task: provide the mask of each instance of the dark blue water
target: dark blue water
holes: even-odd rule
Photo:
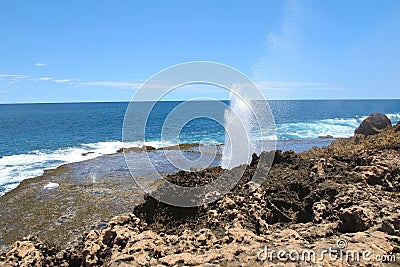
[[[122,146],[121,140],[123,120],[128,103],[74,103],[52,104],[12,104],[0,105],[0,193],[13,187],[22,180],[40,174],[44,169],[68,162],[78,161],[103,154],[112,153]],[[387,114],[394,124],[400,120],[400,100],[321,100],[303,101],[268,101],[275,119],[277,140],[283,140],[277,143],[286,149],[295,148],[299,150],[303,149],[296,140],[305,140],[310,146],[319,142],[317,136],[331,135],[335,137],[344,137],[351,136],[354,130],[365,117],[373,112],[379,112]],[[225,136],[223,125],[206,118],[195,119],[186,124],[174,140],[161,139],[161,131],[165,117],[182,102],[159,102],[154,108],[150,115],[146,125],[146,142],[152,145],[159,146],[177,143],[187,143],[198,142],[207,138],[219,143],[223,143]],[[224,109],[214,107],[212,103],[203,102],[191,105],[185,112],[190,114],[205,108],[214,112],[223,119]],[[87,156],[81,154],[89,151],[96,152]],[[141,111],[138,107],[137,116],[141,117]]]
[[[53,150],[57,149],[77,146],[85,143],[93,143],[103,141],[112,141],[121,140],[121,127],[127,103],[69,103],[67,104],[24,104],[0,105],[0,156],[5,156],[26,153],[35,150]]]

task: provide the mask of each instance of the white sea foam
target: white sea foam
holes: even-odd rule
[[[142,147],[143,145],[152,146],[158,148],[168,146],[177,145],[173,142],[164,142],[158,141],[142,143],[138,142],[128,143],[117,141],[112,142],[103,142],[84,144],[78,147],[73,147],[51,151],[34,151],[24,154],[5,156],[0,159],[0,196],[16,187],[22,180],[41,175],[45,169],[55,168],[63,164],[82,161],[95,158],[102,155],[115,153],[119,149],[123,147]],[[283,140],[294,139],[312,139],[321,136],[331,135],[336,138],[353,136],[355,128],[358,127],[362,120],[367,116],[360,117],[353,118],[338,118],[304,122],[284,123],[276,125],[276,136],[264,136],[264,140],[270,140],[279,139]],[[400,113],[386,114],[395,125],[400,119]]]
[[[390,120],[391,120],[392,124],[397,124],[400,120],[400,113],[396,113],[398,114],[386,114]]]
[[[325,136],[330,135],[335,138],[350,137],[354,135],[354,131],[367,116],[359,116],[361,117],[349,118],[337,118],[320,120],[308,122],[301,122],[287,123],[277,124],[277,131],[278,139],[284,139],[282,140],[293,139],[308,139],[317,138],[320,136]],[[395,114],[386,114],[389,118],[393,125],[400,121],[400,113]]]
[[[173,143],[154,142],[136,143],[125,143],[118,141],[111,142],[103,142],[84,144],[78,147],[73,147],[62,149],[58,149],[54,151],[33,151],[29,153],[0,157],[0,196],[17,187],[22,180],[42,175],[44,170],[47,169],[55,168],[63,164],[77,162],[95,158],[107,154],[112,154],[122,147],[142,147],[143,145],[152,146],[157,148],[165,146],[173,145]]]
[[[342,118],[327,119],[309,122],[305,122],[285,123],[277,125],[277,134],[279,139],[287,140],[288,139],[308,139],[317,138],[320,136],[325,136],[330,135],[336,138],[343,137],[349,137],[353,135],[356,127],[358,127],[361,122],[365,117],[361,117],[357,118],[350,118],[346,119]]]

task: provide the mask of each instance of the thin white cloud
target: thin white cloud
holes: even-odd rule
[[[68,79],[53,79],[54,82],[59,83],[67,83],[72,81],[74,80]]]
[[[37,78],[32,78],[29,80],[38,82],[43,81],[51,81],[57,83],[72,84],[73,81],[80,81],[77,79],[59,79],[52,77],[41,77]]]
[[[263,90],[326,90],[336,90],[340,88],[333,87],[326,83],[320,82],[308,82],[286,81],[261,81],[256,83],[258,87]],[[79,86],[94,86],[105,87],[128,88],[138,88],[140,87],[150,89],[162,89],[169,88],[169,86],[165,84],[144,84],[141,82],[132,82],[110,81],[81,81],[77,82],[69,82],[70,85]],[[68,80],[62,80],[66,82]]]
[[[111,87],[126,88],[138,88],[143,84],[139,82],[129,82],[109,81],[84,81],[82,82],[72,82],[71,85],[75,85],[94,86]]]
[[[55,80],[51,77],[42,77],[36,78],[37,77],[33,78],[29,79],[29,80],[37,82],[44,81],[51,81]]]
[[[163,83],[146,83],[134,81],[130,82],[116,81],[80,81],[78,82],[73,82],[69,83],[70,85],[79,86],[85,86],[106,87],[112,88],[133,89],[140,89],[138,88],[149,90],[166,90],[171,88],[175,86],[174,82],[172,81],[166,81]]]
[[[29,76],[17,74],[0,74],[0,78],[6,78],[21,79],[26,78]]]
[[[35,66],[42,67],[48,65],[45,63],[39,63],[39,62],[35,64]]]

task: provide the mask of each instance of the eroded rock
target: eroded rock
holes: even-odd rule
[[[339,229],[342,233],[349,233],[363,231],[367,229],[372,226],[374,217],[373,212],[369,209],[357,206],[351,206],[353,207],[346,208],[339,212],[339,216],[340,220]]]
[[[400,216],[399,180],[400,153],[396,145],[400,140],[400,134],[392,128],[377,135],[362,139],[357,143],[352,139],[336,141],[332,146],[297,154],[290,152],[279,152],[270,171],[263,167],[258,170],[264,173],[266,180],[257,188],[252,188],[251,178],[263,157],[254,156],[251,164],[246,168],[245,175],[234,188],[221,199],[200,207],[185,208],[166,205],[149,196],[129,214],[118,216],[110,220],[105,229],[90,231],[84,235],[79,246],[72,248],[56,248],[32,237],[14,243],[9,252],[0,256],[0,263],[16,266],[187,266],[298,266],[298,262],[280,262],[275,255],[271,261],[260,257],[265,248],[279,250],[296,250],[337,248],[337,240],[346,240],[348,250],[370,250],[373,255],[396,255],[400,260]],[[181,172],[166,177],[169,181],[185,186],[205,184],[218,178],[224,170],[216,167],[194,172]],[[326,258],[320,261],[307,262],[307,266],[351,266],[352,262],[333,261]],[[359,261],[360,266],[381,266],[380,261]]]

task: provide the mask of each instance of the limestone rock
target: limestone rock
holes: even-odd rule
[[[339,213],[340,223],[338,229],[343,233],[347,233],[363,231],[367,229],[372,225],[373,221],[373,215],[371,210],[357,206],[352,206],[352,207],[344,209]]]

